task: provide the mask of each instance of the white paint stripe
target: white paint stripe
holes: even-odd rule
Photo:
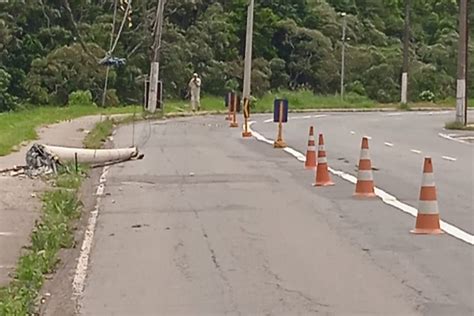
[[[452,137],[453,136],[457,135],[458,134],[454,134],[446,135],[448,134],[439,133],[438,135],[443,138],[454,141],[465,144],[471,144],[468,142],[464,141],[464,140]]]
[[[385,142],[384,144],[389,147],[393,147],[395,145],[393,143]]]
[[[100,183],[97,190],[97,197],[96,204],[94,209],[91,213],[88,222],[87,228],[84,234],[84,239],[81,248],[80,256],[77,265],[76,270],[73,281],[73,294],[78,298],[83,294],[88,267],[90,254],[99,212],[101,197],[104,191],[105,182],[109,167],[104,167],[102,174],[100,178]]]
[[[310,116],[298,116],[296,117],[290,117],[291,120],[305,119],[309,119],[312,117]]]
[[[460,137],[457,137],[457,139],[462,140],[474,140],[474,136],[464,136]]]
[[[432,173],[424,173],[422,177],[422,186],[431,187],[435,186],[435,181],[434,174]]]
[[[350,132],[353,136],[355,133],[354,131],[350,131]]]
[[[437,201],[419,201],[418,208],[419,213],[422,214],[439,214],[438,204]]]
[[[0,232],[0,236],[9,237],[7,236],[12,236],[15,235],[11,232]]]
[[[372,171],[368,170],[359,170],[358,173],[358,180],[365,181],[372,181],[373,179]]]
[[[457,161],[457,158],[455,158],[447,156],[442,156],[442,160],[443,159],[450,161]]]
[[[312,118],[321,118],[326,117],[329,115],[313,115]]]
[[[264,123],[268,123],[273,122],[273,118],[271,119],[264,120]]]
[[[412,153],[421,154],[421,151],[419,150],[412,149],[410,150]]]
[[[289,147],[285,147],[287,148],[284,148],[284,151],[292,155],[297,159],[302,162],[306,162],[306,156],[293,149]]]
[[[409,214],[415,217],[417,216],[417,209],[411,206],[401,202],[394,196],[376,187],[375,188],[375,194],[386,204],[394,207],[400,210],[405,213]],[[474,246],[474,236],[462,230],[455,226],[443,221],[440,221],[441,229],[448,234],[469,244]],[[345,180],[351,183],[356,184],[358,179],[352,175],[346,173],[342,171],[331,169],[333,168],[328,167],[328,170],[333,174],[340,177]],[[305,156],[295,150],[288,147],[284,150],[292,155],[296,158],[301,161],[299,157]],[[257,132],[252,131],[252,133],[257,139],[261,139],[268,143],[273,144],[273,142],[267,139],[262,135]],[[293,155],[292,152],[296,152],[296,155]]]
[[[401,113],[389,113],[384,115],[388,116],[400,116],[403,114]]]

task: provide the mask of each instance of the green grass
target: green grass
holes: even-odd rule
[[[348,108],[369,108],[376,107],[377,103],[366,98],[355,95],[347,95],[343,101],[339,96],[323,96],[315,95],[310,91],[280,91],[282,92],[269,93],[260,98],[257,98],[252,104],[252,112],[256,113],[269,112],[273,112],[273,103],[275,98],[287,98],[291,109],[296,110],[315,109]],[[201,110],[208,111],[226,111],[224,104],[224,97],[204,96],[201,100]],[[165,113],[176,112],[185,112],[190,110],[189,100],[184,100],[180,101],[165,101]]]
[[[105,109],[92,106],[75,106],[62,108],[54,107],[38,107],[28,110],[0,114],[0,156],[8,155],[18,144],[27,141],[37,139],[36,129],[40,126],[47,124],[52,124],[63,120],[72,119],[83,116],[97,114],[101,113],[106,114],[116,114],[129,113],[133,112],[136,108],[131,106],[127,107],[109,108]]]
[[[445,124],[445,128],[451,130],[465,130],[474,131],[474,124],[469,124],[466,126],[462,123],[457,122],[453,121],[454,122],[449,122]]]
[[[92,106],[75,106],[62,108],[52,107],[37,107],[30,110],[0,114],[0,156],[4,156],[15,150],[18,145],[25,141],[37,139],[36,129],[42,125],[55,123],[62,120],[77,118],[81,116],[97,114],[101,113],[105,115],[116,114],[129,114],[137,112],[135,118],[127,117],[122,123],[129,122],[133,119],[139,119],[148,118],[143,114],[141,106],[133,106],[104,109]],[[281,91],[269,93],[253,102],[251,112],[255,113],[262,112],[272,112],[274,97],[289,99],[290,110],[329,109],[341,109],[358,108],[366,109],[382,107],[391,107],[404,109],[430,107],[454,107],[456,100],[452,98],[434,103],[427,102],[411,103],[404,108],[397,104],[379,104],[366,98],[352,94],[347,94],[343,101],[339,96],[325,96],[315,95],[310,91]],[[224,97],[204,96],[201,101],[202,111],[220,111],[224,113],[228,110],[224,106]],[[189,100],[165,100],[165,115],[171,113],[186,113],[190,111]],[[90,137],[88,148],[96,148],[104,139],[105,131],[98,132]],[[474,107],[474,99],[470,99],[468,103],[470,107]],[[101,127],[107,129],[105,125]],[[154,118],[160,117],[155,115]]]
[[[114,121],[107,117],[104,121],[97,123],[91,132],[84,139],[83,143],[86,148],[93,149],[97,149],[101,148],[103,144],[106,140],[108,136],[112,133],[114,126]]]
[[[33,314],[36,307],[38,294],[44,281],[45,275],[53,272],[58,260],[58,253],[61,248],[70,248],[74,244],[72,221],[80,216],[80,203],[77,198],[77,190],[80,186],[84,174],[82,168],[76,173],[73,167],[61,169],[60,175],[55,178],[55,189],[45,193],[42,197],[43,203],[43,211],[41,219],[36,225],[31,235],[31,244],[23,253],[18,262],[14,279],[7,287],[0,289],[0,315],[7,315],[16,316]]]

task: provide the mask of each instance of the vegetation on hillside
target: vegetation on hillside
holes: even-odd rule
[[[339,12],[347,12],[347,91],[380,102],[396,102],[399,98],[402,57],[404,0],[256,0],[253,75],[253,94],[258,97],[271,90],[304,88],[323,95],[335,94],[339,91],[342,19]],[[107,68],[98,63],[110,48],[111,35],[114,12],[114,0],[87,1],[49,0],[12,0],[0,4],[0,112],[15,109],[21,103],[67,105],[69,95],[77,90],[90,91],[95,102],[100,104]],[[247,0],[167,0],[161,58],[161,70],[166,97],[183,97],[186,92],[186,85],[193,71],[202,75],[204,93],[221,96],[226,90],[239,88],[242,82]],[[455,95],[458,33],[457,32],[458,0],[425,0],[413,1],[410,58],[410,100],[414,101],[432,99],[441,100]],[[110,70],[106,101],[109,106],[124,103],[141,103],[145,76],[149,68],[156,1],[134,0],[130,24],[126,23],[113,55],[127,60],[125,65]],[[115,26],[116,34],[124,13],[119,8]],[[474,10],[470,10],[470,33],[474,29]],[[474,79],[469,81],[471,98],[474,94]],[[474,71],[474,58],[470,58],[470,76]],[[471,40],[470,54],[474,55],[474,46]]]

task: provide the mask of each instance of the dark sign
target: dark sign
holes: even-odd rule
[[[286,123],[288,120],[288,100],[284,99],[275,99],[274,104],[274,122],[278,123],[279,122]],[[281,119],[280,117],[281,114]]]

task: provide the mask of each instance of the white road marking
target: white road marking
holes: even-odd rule
[[[403,114],[401,113],[389,113],[384,115],[388,116],[400,116]]]
[[[420,150],[412,149],[410,151],[417,154],[421,154],[421,151]]]
[[[310,119],[311,117],[309,114],[308,116],[303,116],[291,117],[289,118],[293,120],[302,119]]]
[[[376,187],[375,190],[375,194],[386,204],[394,207],[406,213],[416,217],[418,212],[417,209],[400,201],[394,196]],[[462,230],[455,226],[443,221],[440,221],[441,229],[450,235],[471,245],[474,245],[474,236]],[[345,172],[329,168],[330,172],[353,184],[357,184],[357,178],[354,176]],[[305,161],[305,156],[301,153],[289,147],[284,150],[300,161]],[[255,131],[251,130],[252,134],[259,140],[268,143],[273,144],[273,142],[262,135]]]
[[[87,228],[84,234],[84,239],[81,248],[80,256],[77,265],[76,270],[73,281],[73,293],[76,298],[80,297],[83,294],[88,267],[91,249],[98,217],[101,199],[104,192],[106,176],[110,167],[104,167],[102,174],[99,181],[100,182],[96,192],[97,196],[95,208],[91,213],[88,222]]]
[[[13,233],[11,232],[0,232],[0,237],[3,236],[8,237],[9,236],[13,236]]]
[[[307,115],[305,116],[301,116],[289,117],[289,120],[298,120],[303,119],[320,118],[326,117],[329,115]],[[273,118],[262,121],[265,123],[268,123],[273,122]]]
[[[431,111],[427,112],[418,112],[418,115],[441,115],[450,113],[450,111]]]
[[[456,134],[449,134],[439,133],[438,135],[443,138],[454,141],[465,144],[469,144],[470,143],[461,139],[456,138],[452,137],[458,135]]]
[[[389,147],[393,147],[395,145],[393,143],[385,142],[384,144]]]
[[[351,131],[349,132],[353,135],[355,135],[355,132],[353,131]]]
[[[442,156],[442,160],[443,159],[450,161],[457,161],[457,158],[455,158],[447,156]]]
[[[363,136],[365,137],[369,140],[373,139],[372,138],[371,136]]]

